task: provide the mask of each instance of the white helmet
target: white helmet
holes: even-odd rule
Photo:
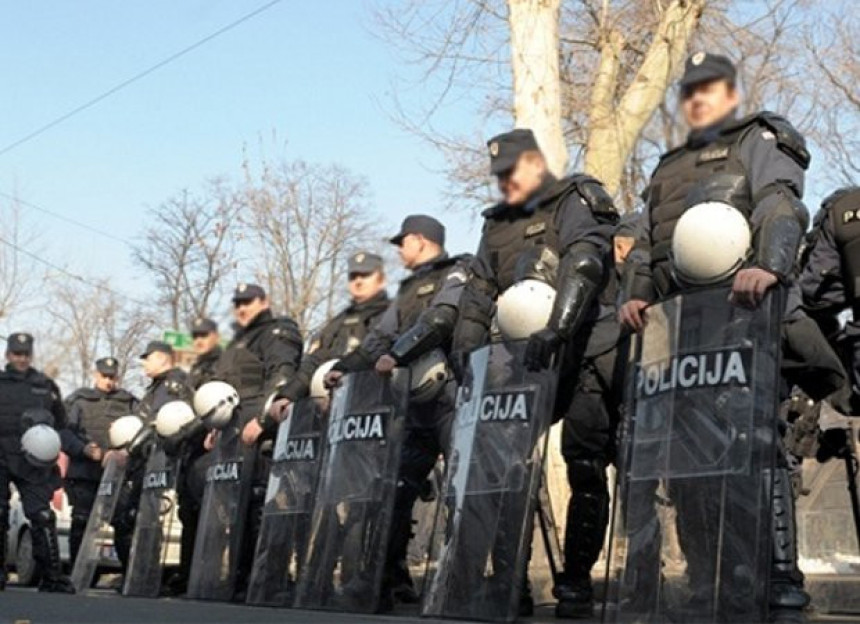
[[[144,428],[144,424],[141,418],[135,415],[128,415],[116,419],[110,426],[108,436],[111,449],[124,449],[131,446],[141,434]]]
[[[518,282],[510,287],[497,299],[497,323],[503,339],[509,341],[526,339],[533,333],[546,327],[551,315],[556,295],[555,289],[543,281],[532,279],[527,279]]]
[[[329,393],[324,384],[324,377],[338,361],[337,359],[332,359],[324,363],[317,368],[314,373],[311,380],[309,394],[311,398],[327,398]]]
[[[749,252],[751,240],[750,228],[747,220],[742,213],[727,203],[710,201],[698,204],[685,211],[675,226],[672,242],[672,260],[676,276],[683,282],[696,285],[704,285],[719,282],[731,275],[740,267]]]
[[[165,404],[159,409],[154,423],[156,432],[161,436],[166,438],[174,435],[196,418],[194,412],[187,402],[176,400]]]
[[[61,448],[60,436],[53,427],[43,424],[36,424],[27,429],[21,438],[21,444],[25,457],[31,464],[41,467],[49,467],[54,465],[58,459]]]
[[[235,409],[239,403],[239,395],[235,388],[223,381],[212,381],[204,384],[196,391],[193,400],[194,410],[201,419],[206,427],[210,429],[222,429],[229,423],[232,418]]]
[[[411,375],[410,388],[410,400],[414,403],[425,403],[433,400],[441,393],[449,376],[447,361],[444,352],[440,349],[434,349],[416,360],[410,366]]]

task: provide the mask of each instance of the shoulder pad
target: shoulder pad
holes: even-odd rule
[[[686,146],[683,144],[664,152],[659,158],[659,161],[657,167],[655,167],[655,171],[662,164],[669,161],[683,153]],[[653,171],[652,176],[653,178]]]
[[[746,124],[739,123],[738,128],[754,122],[770,131],[775,137],[779,149],[788,155],[805,170],[809,166],[811,158],[804,138],[787,119],[772,112],[764,111],[740,120]]]
[[[612,199],[601,182],[596,178],[580,173],[571,175],[570,179],[575,185],[577,191],[599,219],[608,221],[613,224],[617,223],[619,216],[615,207]]]
[[[500,202],[482,211],[481,216],[486,219],[491,219],[496,217],[507,211],[508,205],[504,202]]]
[[[860,186],[851,186],[836,190],[825,198],[822,202],[821,207],[821,211],[824,212],[828,211],[838,203],[848,203],[855,202],[860,208]]]
[[[280,317],[274,320],[274,326],[271,333],[278,338],[285,341],[300,340],[300,333],[298,326],[294,320],[288,317]]]

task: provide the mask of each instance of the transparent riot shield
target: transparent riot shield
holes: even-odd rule
[[[526,342],[493,343],[472,353],[466,378],[460,389],[452,436],[450,463],[442,496],[440,515],[445,527],[437,565],[422,605],[422,615],[469,619],[513,621],[516,617],[533,531],[533,518],[558,378],[555,369],[528,372],[522,364]]]
[[[397,369],[392,378],[384,378],[371,371],[344,376],[343,385],[333,393],[316,499],[312,514],[307,555],[299,577],[296,606],[301,608],[351,611],[373,613],[378,609],[398,473],[408,399],[408,371]]]
[[[179,523],[175,511],[177,472],[177,461],[169,457],[159,445],[154,445],[144,469],[140,501],[137,511],[129,564],[126,572],[122,595],[145,597],[157,597],[162,583],[163,569],[167,556],[171,533],[176,530],[173,523]]]
[[[741,308],[728,303],[729,288],[711,288],[678,295],[649,308],[646,329],[637,337],[628,389],[624,444],[619,467],[619,485],[609,560],[607,616],[619,622],[662,622],[765,621],[771,556],[770,524],[777,428],[782,292],[770,293],[757,309]]]
[[[250,492],[257,449],[245,446],[241,440],[241,430],[235,421],[221,431],[206,471],[206,480],[189,580],[187,596],[192,599],[229,601],[233,598],[244,535],[244,531],[250,496]]]
[[[247,603],[274,606],[292,606],[295,595],[295,585],[307,547],[309,523],[315,497],[318,477],[323,413],[316,400],[308,398],[290,406],[287,418],[280,424],[273,452],[271,471],[264,504],[262,521],[247,596]]]
[[[80,549],[72,570],[71,579],[77,594],[86,593],[90,588],[100,563],[109,559],[109,552],[112,536],[111,522],[116,508],[126,471],[124,465],[120,467],[115,458],[110,458],[106,463],[81,544]]]
[[[827,613],[860,614],[860,545],[858,541],[860,509],[857,503],[858,478],[857,473],[858,441],[858,427],[853,418],[849,419],[837,413],[826,402],[821,405],[820,426],[825,437],[840,436],[844,445],[839,453],[822,464],[813,458],[804,459],[802,471],[802,486],[797,503],[797,519],[799,564],[805,576],[805,589],[811,596],[816,612]]]

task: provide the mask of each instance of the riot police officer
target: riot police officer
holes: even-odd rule
[[[547,326],[529,336],[525,364],[534,371],[546,367],[552,354],[562,354],[561,377],[571,382],[559,385],[555,414],[563,419],[562,452],[568,467],[568,478],[573,491],[568,508],[564,553],[565,570],[556,580],[555,595],[559,601],[556,611],[559,617],[590,617],[594,608],[590,572],[601,550],[608,517],[607,464],[613,460],[614,429],[617,422],[616,363],[615,347],[619,333],[614,318],[614,282],[611,237],[618,218],[612,201],[598,180],[581,174],[558,179],[552,176],[531,129],[516,129],[489,140],[490,172],[496,176],[504,201],[483,212],[485,223],[478,251],[471,267],[472,275],[461,302],[461,319],[454,338],[455,362],[462,362],[467,353],[488,342],[496,301],[520,280],[535,279],[549,283],[558,291]],[[523,616],[532,613],[532,599],[525,588],[519,609]]]
[[[645,194],[647,205],[639,224],[636,245],[627,260],[619,318],[626,326],[639,332],[647,320],[643,312],[649,303],[688,287],[673,271],[670,252],[675,225],[688,208],[705,201],[720,201],[737,209],[752,223],[754,244],[750,259],[733,277],[731,298],[735,305],[756,307],[770,289],[791,283],[797,249],[809,218],[801,199],[804,188],[804,172],[810,161],[803,137],[787,120],[771,112],[758,112],[739,119],[735,113],[741,99],[735,85],[736,69],[727,57],[699,51],[688,59],[680,82],[682,110],[690,131],[684,144],[662,155]],[[774,506],[772,567],[770,597],[772,613],[777,617],[794,617],[810,600],[803,590],[803,576],[797,568],[792,504]],[[783,463],[774,476],[774,497],[791,502],[790,482]],[[693,576],[698,553],[688,545],[685,549]],[[786,319],[790,321],[798,308],[790,296]]]
[[[396,366],[408,366],[435,349],[448,350],[456,321],[460,296],[467,279],[468,256],[449,256],[445,250],[445,228],[437,219],[426,215],[411,215],[404,220],[399,233],[389,240],[398,247],[402,265],[412,273],[400,283],[397,295],[358,348],[337,362],[326,377],[328,387],[335,385],[343,374],[375,368],[378,373],[388,376]],[[434,399],[423,402],[411,398],[407,416],[386,562],[381,609],[390,610],[393,598],[406,603],[419,600],[405,561],[411,533],[413,507],[427,478],[441,455],[447,452],[454,406],[454,382],[449,380]]]
[[[359,251],[350,257],[348,263],[348,287],[351,299],[351,304],[329,321],[317,335],[313,337],[297,371],[287,384],[281,388],[271,413],[278,420],[289,402],[294,402],[308,395],[314,374],[324,363],[345,356],[360,345],[372,326],[389,305],[390,301],[386,292],[382,258],[367,251]]]
[[[857,413],[857,398],[860,391],[860,293],[857,286],[860,280],[860,187],[855,186],[837,190],[823,201],[808,238],[808,246],[805,252],[798,281],[803,297],[804,309],[819,325],[824,333],[842,356],[849,373],[853,394],[853,413]],[[847,309],[852,310],[852,318],[841,328],[838,316]]]
[[[196,354],[196,359],[190,370],[190,384],[195,390],[205,383],[214,379],[217,364],[222,352],[217,323],[210,318],[198,318],[193,323],[190,331],[193,341],[193,347]]]
[[[114,357],[105,357],[95,361],[94,383],[92,388],[79,388],[66,401],[68,416],[68,427],[60,432],[63,443],[63,450],[70,459],[65,478],[65,490],[72,508],[72,517],[69,535],[70,558],[73,563],[76,559],[102,474],[101,460],[105,451],[109,448],[108,433],[111,424],[116,418],[135,413],[137,409],[137,398],[129,392],[119,387],[119,363]]]
[[[27,423],[27,414],[35,410],[46,419],[52,418],[53,422],[41,422],[59,429],[66,428],[66,412],[61,400],[60,392],[53,380],[31,366],[34,340],[30,334],[15,332],[8,337],[6,353],[7,364],[0,376],[0,537],[0,591],[6,586],[5,558],[9,515],[10,484],[14,484],[19,493],[24,511],[32,530],[33,555],[41,577],[39,591],[74,593],[70,580],[62,574],[56,526],[56,515],[49,505],[54,492],[61,485],[60,473],[54,459],[50,465],[37,465],[29,460],[29,454],[22,446],[23,429],[34,423]]]
[[[264,289],[257,284],[239,283],[233,295],[233,302],[237,331],[221,356],[216,368],[215,379],[229,383],[239,393],[238,421],[242,431],[242,441],[248,446],[257,446],[257,451],[248,514],[249,522],[246,529],[237,578],[236,600],[243,600],[244,586],[247,582],[253,562],[253,553],[260,527],[271,454],[271,439],[274,435],[275,426],[263,411],[265,400],[290,380],[299,365],[303,347],[300,333],[296,322],[287,317],[276,317],[272,312],[270,302]]]
[[[146,425],[152,425],[159,409],[168,402],[175,400],[190,401],[192,397],[192,391],[189,385],[187,374],[175,365],[175,356],[172,346],[162,341],[150,341],[139,358],[143,361],[144,373],[151,381],[139,403],[137,413]],[[128,566],[135,525],[135,519],[141,494],[142,482],[149,446],[141,445],[136,452],[130,455],[125,451],[109,451],[123,455],[127,465],[125,479],[112,523],[114,528],[114,545],[123,570]]]

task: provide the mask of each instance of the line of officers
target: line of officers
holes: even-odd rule
[[[797,385],[815,400],[827,399],[845,413],[852,413],[860,377],[860,320],[841,326],[836,317],[848,308],[860,319],[860,189],[842,189],[825,201],[800,255],[810,216],[801,201],[809,158],[804,139],[786,119],[767,111],[739,117],[740,96],[735,84],[735,66],[724,56],[701,52],[689,57],[679,87],[680,106],[690,131],[684,144],[663,155],[644,194],[645,205],[639,214],[621,220],[600,181],[583,174],[553,177],[532,131],[518,128],[488,141],[490,172],[496,177],[502,201],[487,210],[476,255],[449,256],[445,250],[445,227],[431,215],[410,215],[390,242],[398,247],[401,262],[410,273],[389,300],[381,257],[365,251],[352,255],[348,268],[349,305],[310,340],[306,351],[295,321],[274,315],[262,287],[240,283],[233,296],[236,333],[223,351],[215,322],[199,318],[191,329],[198,358],[189,375],[175,366],[171,346],[152,341],[141,356],[150,384],[140,401],[118,386],[119,362],[109,357],[96,361],[94,387],[77,390],[63,403],[54,382],[30,366],[34,339],[24,332],[9,336],[6,368],[0,379],[0,533],[8,528],[8,483],[15,483],[33,530],[33,547],[44,591],[70,591],[69,581],[61,574],[54,516],[48,503],[60,480],[47,452],[29,435],[43,420],[60,432],[62,449],[70,458],[65,487],[73,507],[70,547],[76,555],[107,455],[124,453],[110,448],[107,431],[118,417],[134,413],[149,423],[170,400],[192,401],[193,392],[211,379],[227,382],[239,392],[243,443],[262,448],[272,440],[289,404],[308,396],[315,373],[328,361],[323,383],[332,389],[346,373],[370,369],[387,376],[395,367],[412,365],[429,352],[443,348],[453,380],[461,378],[470,352],[492,340],[527,339],[525,365],[532,370],[546,369],[555,355],[562,359],[555,417],[562,422],[562,449],[571,489],[564,540],[564,567],[555,580],[556,614],[564,618],[590,617],[593,612],[592,570],[604,542],[609,512],[607,468],[615,460],[628,336],[645,327],[648,304],[691,287],[671,265],[674,225],[689,207],[705,202],[725,202],[741,212],[751,225],[752,243],[741,267],[730,276],[734,305],[757,306],[769,289],[783,286],[790,292],[783,322],[783,396]],[[385,574],[385,602],[417,600],[406,562],[413,506],[439,457],[446,454],[455,405],[445,392],[435,400],[410,406]],[[181,595],[187,586],[202,490],[196,465],[214,445],[212,433],[182,444],[178,498],[183,528],[180,571],[166,583],[163,591]],[[782,537],[774,540],[770,595],[772,614],[800,613],[810,602],[799,570],[793,530],[781,519]],[[113,521],[117,554],[127,566],[139,486],[120,502]],[[267,475],[263,467],[254,479],[248,537],[252,545],[259,525]],[[550,302],[517,285],[532,279],[552,285],[556,296]],[[239,583],[250,575],[251,553],[240,561]],[[527,583],[520,604],[521,616],[532,612]],[[705,249],[703,258],[719,260],[721,250]],[[6,540],[0,540],[0,563],[4,562]],[[141,470],[130,469],[132,482]]]

